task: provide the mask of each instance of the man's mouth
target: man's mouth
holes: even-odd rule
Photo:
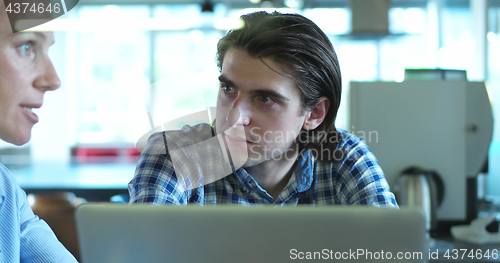
[[[247,138],[237,136],[233,136],[231,135],[225,134],[226,139],[228,139],[239,144],[249,144],[253,143],[247,140],[245,139]]]

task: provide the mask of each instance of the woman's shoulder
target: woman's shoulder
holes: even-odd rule
[[[5,197],[8,193],[9,192],[15,191],[17,185],[13,176],[11,172],[4,165],[0,163],[0,197]]]

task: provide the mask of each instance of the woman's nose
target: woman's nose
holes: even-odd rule
[[[35,80],[33,84],[35,87],[41,89],[45,91],[55,90],[60,87],[61,83],[61,82],[50,59],[47,57],[43,63],[39,65],[40,70],[40,74],[39,75]]]

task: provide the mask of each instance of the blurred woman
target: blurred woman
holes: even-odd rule
[[[32,127],[39,121],[38,116],[31,110],[42,107],[44,93],[59,88],[60,82],[52,63],[48,57],[48,50],[54,41],[53,34],[48,32],[13,33],[5,7],[4,1],[0,1],[0,139],[15,145],[23,145],[29,141]],[[15,183],[10,171],[0,163],[0,262],[76,262],[76,260],[57,239],[48,225],[33,213],[27,201],[25,192]]]

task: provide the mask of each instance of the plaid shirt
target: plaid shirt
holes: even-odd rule
[[[271,204],[276,206],[304,204],[327,205],[369,205],[381,207],[398,207],[393,194],[390,190],[382,170],[375,157],[364,142],[360,139],[346,131],[338,129],[340,140],[338,146],[344,153],[344,159],[338,162],[330,163],[324,163],[316,160],[311,153],[307,151],[299,155],[298,162],[286,187],[275,199],[271,196],[242,168],[222,178],[204,185],[193,187],[186,187],[186,183],[177,177],[171,156],[167,150],[167,137],[169,132],[161,132],[153,134],[149,139],[146,147],[141,155],[133,178],[129,184],[130,203],[146,203],[163,204],[167,203],[180,204],[196,203],[201,204],[239,204],[243,205],[258,204]],[[182,133],[182,137],[175,137],[176,141],[181,140],[190,145],[213,137],[213,128],[207,124],[200,124],[192,127],[187,126],[186,133]]]

